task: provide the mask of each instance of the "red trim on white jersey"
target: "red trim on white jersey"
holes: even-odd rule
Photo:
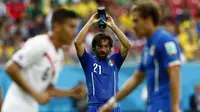
[[[47,54],[49,53],[44,53],[44,56],[47,58],[51,65],[53,70],[52,75],[55,76],[55,67],[53,61],[49,55]]]

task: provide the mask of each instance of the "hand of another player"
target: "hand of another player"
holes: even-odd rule
[[[112,17],[108,15],[107,16],[107,21],[106,21],[101,18],[101,19],[105,24],[111,28],[115,26],[115,23]]]
[[[35,98],[39,104],[47,104],[51,99],[51,97],[48,92],[41,92],[43,93],[38,93],[35,97]]]
[[[97,23],[100,19],[99,17],[98,19],[98,14],[96,13],[92,15],[88,22],[92,24]]]
[[[99,112],[111,112],[113,109],[113,105],[111,104],[105,103],[107,104],[105,104],[101,107],[100,108],[98,111]]]
[[[71,92],[71,97],[75,98],[76,99],[84,99],[87,95],[87,91],[85,85],[82,83],[80,83],[73,88],[71,90],[72,94]]]

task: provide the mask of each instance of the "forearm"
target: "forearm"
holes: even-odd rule
[[[59,88],[54,88],[54,95],[52,96],[57,97],[62,97],[60,98],[65,97],[72,97],[72,91],[70,90],[64,89],[66,90],[58,89]]]
[[[36,92],[29,86],[28,82],[26,82],[24,78],[23,78],[19,67],[13,62],[9,62],[6,68],[6,71],[7,73],[16,84],[26,92],[32,96],[34,97],[36,94]]]
[[[121,101],[121,100],[131,93],[139,84],[143,82],[144,78],[144,76],[145,75],[141,74],[142,73],[138,71],[134,74],[136,75],[131,76],[131,78],[127,81],[126,82],[120,90],[116,95],[115,98],[117,102]]]
[[[172,67],[169,73],[170,77],[170,89],[171,93],[170,91],[171,95],[171,105],[172,109],[173,109],[172,112],[174,112],[176,111],[173,111],[175,108],[175,110],[179,108],[180,102],[180,73],[178,68],[174,68],[173,70]]]
[[[84,43],[87,33],[92,24],[89,22],[86,23],[86,24],[81,30],[77,36],[75,40],[75,45],[80,45]]]
[[[174,83],[173,85],[174,82],[171,82],[170,86],[171,88],[171,104],[172,108],[179,108],[180,102],[179,103],[180,94],[179,96],[180,92],[179,85],[174,86]]]
[[[131,43],[130,42],[124,33],[115,25],[114,24],[111,28],[115,33],[122,44],[124,48],[129,49],[131,47]]]

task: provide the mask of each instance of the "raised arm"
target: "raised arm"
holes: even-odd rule
[[[79,56],[83,56],[84,50],[84,46],[85,48],[84,43],[85,39],[89,29],[92,25],[93,24],[99,21],[101,19],[97,19],[97,13],[96,13],[94,14],[93,14],[89,20],[82,29],[77,36],[74,43],[75,43],[75,45],[77,52]]]
[[[111,16],[108,15],[107,18],[107,23],[105,20],[104,23],[105,23],[112,29],[117,36],[118,38],[122,44],[121,49],[120,47],[120,52],[122,56],[126,56],[128,52],[129,48],[130,50],[131,44],[131,43],[122,31],[118,28],[114,22],[114,21]]]

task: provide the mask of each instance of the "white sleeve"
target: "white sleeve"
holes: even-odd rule
[[[36,40],[38,39],[31,39],[29,40],[28,40],[22,48],[14,54],[11,60],[17,63],[20,67],[25,68],[26,68],[32,65],[37,62],[41,59],[42,59],[43,56],[45,52],[44,48],[45,49],[43,44],[41,44],[43,43]]]

